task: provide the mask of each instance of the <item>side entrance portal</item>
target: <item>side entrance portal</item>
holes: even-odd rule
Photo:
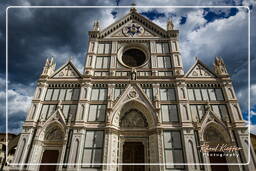
[[[58,150],[48,150],[44,151],[41,163],[57,163],[59,152]],[[55,171],[56,169],[56,165],[41,165],[39,171]]]
[[[123,163],[144,163],[145,161],[144,150],[144,146],[142,142],[125,142],[123,146]],[[122,171],[141,171],[145,170],[145,166],[143,165],[123,165],[123,167]]]

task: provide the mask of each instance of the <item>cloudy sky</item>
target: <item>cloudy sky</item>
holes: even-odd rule
[[[42,72],[42,68],[47,57],[54,56],[59,68],[71,55],[73,58],[73,62],[80,71],[82,71],[85,56],[87,49],[88,31],[91,30],[94,20],[100,20],[101,29],[105,27],[117,20],[128,12],[130,8],[117,8],[116,6],[129,6],[132,1],[116,0],[103,1],[65,0],[2,0],[0,3],[0,55],[1,59],[0,64],[0,132],[5,132],[5,86],[6,62],[5,58],[6,14],[5,12],[8,6],[113,6],[106,8],[8,8],[8,15],[8,104],[9,132],[15,133],[19,133],[34,92],[36,82]],[[211,68],[215,56],[222,56],[227,66],[227,68],[233,80],[233,84],[235,88],[243,114],[247,124],[251,124],[251,131],[256,133],[256,78],[254,74],[256,71],[256,35],[255,31],[250,33],[251,47],[251,54],[250,58],[251,68],[251,122],[248,121],[248,23],[248,13],[251,17],[250,30],[256,30],[256,8],[255,1],[229,0],[197,0],[193,1],[187,0],[162,0],[158,2],[151,0],[143,0],[136,3],[138,7],[138,12],[162,27],[166,29],[166,22],[168,18],[172,18],[176,29],[180,29],[180,40],[181,54],[183,59],[185,72],[195,63],[195,55]],[[215,6],[215,8],[211,7],[193,8],[176,7],[164,8],[154,8],[150,7],[144,8],[138,6],[151,6],[210,6]],[[221,6],[234,6],[231,8],[216,8],[216,5]],[[247,8],[238,8],[237,6],[249,6],[250,13]]]

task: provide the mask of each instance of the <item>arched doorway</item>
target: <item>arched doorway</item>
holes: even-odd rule
[[[59,154],[59,151],[57,150],[45,150],[43,154],[42,161],[40,162],[44,164],[47,163],[57,163],[58,158]],[[39,171],[55,171],[56,169],[56,165],[42,165],[41,164],[40,169]]]
[[[224,129],[218,129],[218,126],[217,126],[213,124],[206,127],[204,134],[204,138],[205,142],[209,145],[210,148],[215,148],[224,144],[224,145],[229,143],[230,142],[226,139],[229,139],[229,136]],[[227,160],[225,156],[225,152],[224,151],[220,151],[217,149],[216,151],[214,150],[208,152],[209,159],[210,163],[214,164],[218,164],[219,163],[223,164],[227,163]],[[214,171],[229,171],[228,165],[211,165],[211,170]]]
[[[123,145],[123,163],[145,163],[144,146],[142,142],[125,142]],[[145,170],[145,166],[143,165],[123,165],[123,167],[122,171],[141,171]]]
[[[63,145],[64,135],[64,133],[59,125],[59,124],[54,123],[52,124],[46,128],[45,132],[44,141],[44,151],[42,155],[41,161],[42,165],[40,165],[40,167],[39,171],[55,171],[57,167],[56,165],[47,165],[47,163],[58,163],[59,156],[61,149]]]
[[[119,123],[121,132],[120,130],[121,135],[123,135],[122,152],[122,163],[130,163],[128,164],[136,163],[141,165],[123,165],[122,170],[123,171],[144,171],[146,167],[142,164],[148,159],[148,153],[144,153],[149,149],[145,145],[148,141],[148,137],[147,133],[148,129],[148,124],[146,119],[141,111],[137,109],[133,108],[132,108],[124,112],[123,110],[124,113],[121,118]]]

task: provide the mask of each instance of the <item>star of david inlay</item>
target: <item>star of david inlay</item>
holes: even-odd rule
[[[125,27],[123,28],[123,32],[126,36],[133,37],[138,36],[143,34],[144,30],[145,29],[138,24],[136,23],[132,23],[130,24],[129,24]]]

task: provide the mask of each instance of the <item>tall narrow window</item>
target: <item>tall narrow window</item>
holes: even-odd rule
[[[202,97],[204,101],[208,101],[209,99],[207,89],[201,89]]]
[[[97,56],[96,59],[95,68],[100,68],[98,69],[103,68],[109,68],[110,62],[110,57],[108,56]]]
[[[166,42],[167,43],[159,42],[161,43],[156,43],[157,51],[157,53],[162,53],[160,54],[164,53],[165,54],[170,52],[168,43]]]
[[[88,121],[96,121],[100,122],[105,121],[106,105],[101,105],[98,104],[94,105],[90,105],[89,110],[89,112]]]
[[[202,100],[200,89],[194,89],[195,96],[196,100]]]
[[[123,93],[124,89],[122,88],[115,88],[114,93],[114,99],[116,99]]]
[[[216,97],[217,100],[224,100],[223,93],[222,94],[222,89],[215,89]]]
[[[166,169],[184,169],[184,165],[175,165],[175,163],[184,163],[183,148],[181,139],[181,135],[180,131],[175,131],[167,130],[169,131],[164,131],[164,145]]]
[[[18,163],[21,163],[22,157],[23,156],[26,143],[26,139],[24,138],[23,137],[22,143],[19,149],[20,149],[19,154],[20,152],[20,156],[18,160]]]
[[[36,111],[36,104],[34,104],[31,111],[31,119],[35,119],[34,118]]]
[[[48,89],[45,97],[45,100],[51,100],[52,95],[53,91],[53,89]]]
[[[70,105],[63,105],[62,111],[64,115],[64,116],[67,120],[68,116],[70,107]]]
[[[64,100],[65,99],[66,89],[61,89],[60,92],[59,96],[59,100]]]
[[[96,163],[101,163],[102,161],[103,144],[104,136],[104,132],[102,131],[87,131],[85,137],[85,141],[83,153],[82,162],[88,164],[86,165],[82,165],[82,167],[102,167],[99,165],[94,164]],[[92,165],[87,165],[90,164]]]
[[[91,100],[102,100],[100,101],[105,100],[106,100],[107,96],[107,89],[105,88],[100,89],[96,88],[93,88],[92,91],[91,96]]]
[[[188,92],[189,100],[195,100],[193,89],[188,89]]]
[[[80,89],[73,89],[72,100],[79,100]]]
[[[151,88],[143,88],[144,91],[147,96],[150,100],[153,100],[153,89]]]
[[[175,89],[171,88],[161,88],[160,91],[160,99],[164,101],[175,100],[176,100]]]
[[[165,56],[165,57],[160,56],[158,57],[157,58],[158,68],[171,68],[171,60],[169,56]]]
[[[189,143],[190,149],[189,147],[190,153],[190,155],[192,155],[193,162],[191,163],[198,163],[196,161],[194,148],[193,143],[190,139],[189,141]],[[194,165],[194,168],[197,169],[197,167],[198,166]]]
[[[110,54],[111,52],[111,44],[109,43],[99,43],[98,46],[98,54]]]
[[[36,98],[40,98],[41,94],[42,88],[38,88],[38,92],[37,93]]]
[[[190,105],[191,112],[193,116],[198,118],[199,120],[202,119],[202,118],[205,113],[205,105]]]
[[[179,121],[177,109],[177,105],[161,105],[161,109],[162,119],[163,122],[177,122]]]
[[[75,144],[75,149],[74,147],[75,152],[75,156],[74,163],[77,163],[79,151],[79,141],[80,140],[76,139]],[[76,166],[75,164],[74,166]]]
[[[54,89],[52,97],[52,100],[58,100],[59,93],[60,89]]]
[[[71,100],[73,91],[73,89],[67,89],[66,93],[65,100]]]
[[[210,100],[216,100],[216,95],[214,89],[208,89],[208,93],[209,93]]]

